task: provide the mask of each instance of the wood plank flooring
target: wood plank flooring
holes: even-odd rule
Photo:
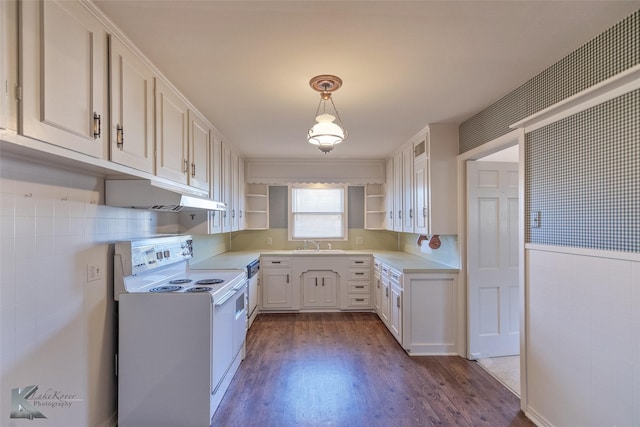
[[[319,426],[379,427],[450,426],[534,426],[519,410],[519,399],[477,364],[456,356],[410,357],[404,352],[374,313],[296,313],[292,314],[259,314],[248,334],[247,354],[212,421],[212,426],[314,427]]]

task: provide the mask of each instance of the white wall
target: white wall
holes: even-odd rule
[[[527,328],[527,412],[542,424],[558,426],[640,426],[640,259],[637,254],[631,254],[529,245],[526,262],[527,280],[526,308],[528,319]]]
[[[178,230],[171,215],[101,206],[103,184],[100,179],[42,165],[34,165],[2,155],[0,163],[0,426],[23,426],[26,420],[10,420],[11,389],[39,385],[38,393],[53,391],[76,395],[77,401],[68,400],[69,407],[38,407],[48,419],[31,424],[62,427],[113,425],[115,409],[115,380],[113,373],[114,318],[112,296],[112,248],[109,243],[116,240]],[[102,271],[102,279],[87,282],[87,264],[97,265]]]

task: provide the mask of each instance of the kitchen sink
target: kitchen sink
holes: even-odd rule
[[[293,252],[297,254],[338,254],[343,253],[346,251],[339,249],[319,249],[321,250],[313,249],[295,249]]]

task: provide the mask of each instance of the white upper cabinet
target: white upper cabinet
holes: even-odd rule
[[[402,152],[398,152],[393,158],[393,187],[394,185],[393,194],[393,231],[402,231],[403,223],[403,196],[404,192],[403,185]]]
[[[413,174],[414,178],[414,201],[415,211],[414,215],[415,219],[414,226],[415,224],[414,232],[420,234],[429,234],[429,216],[430,212],[429,205],[429,183],[428,160],[426,152],[427,141],[426,137],[413,144],[414,154]]]
[[[0,2],[0,83],[2,83],[0,94],[0,128],[9,129],[17,132],[17,101],[15,91],[18,79],[17,27],[18,23],[17,16],[17,0],[4,0]]]
[[[402,230],[403,232],[412,233],[414,232],[414,220],[415,214],[414,201],[413,164],[413,143],[405,147],[402,151],[402,169],[403,191],[403,202]]]
[[[386,166],[386,178],[385,185],[386,195],[386,205],[387,213],[385,219],[385,229],[392,231],[394,227],[395,192],[394,177],[394,158],[392,157],[387,159]]]
[[[203,190],[209,194],[211,165],[211,128],[203,117],[189,109],[188,116],[189,129],[188,172],[188,184],[193,187]]]
[[[179,183],[188,184],[187,172],[189,168],[188,153],[188,107],[178,94],[159,79],[156,79],[155,91],[156,95],[155,103],[156,113],[156,175]]]
[[[22,115],[19,130],[23,135],[44,141],[95,157],[107,159],[106,139],[108,119],[107,114],[107,101],[106,56],[107,34],[103,25],[79,2],[49,0],[45,1],[21,1],[22,95]]]
[[[154,165],[154,75],[150,68],[116,37],[111,34],[110,39],[110,64],[111,104],[110,160],[149,173],[153,173]]]
[[[387,173],[387,187],[393,187],[393,194],[387,195],[390,202],[388,219],[393,219],[392,230],[410,233],[429,234],[457,234],[456,169],[456,160],[458,152],[458,130],[456,125],[431,124],[407,144],[387,162],[387,168],[393,167],[393,174]]]

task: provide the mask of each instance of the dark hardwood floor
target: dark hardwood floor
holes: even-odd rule
[[[519,410],[519,399],[474,362],[455,356],[410,357],[404,352],[374,313],[298,313],[294,314],[260,314],[248,334],[247,354],[212,421],[212,426],[270,426],[277,427],[300,426],[399,427],[440,425],[445,426],[534,426]]]

